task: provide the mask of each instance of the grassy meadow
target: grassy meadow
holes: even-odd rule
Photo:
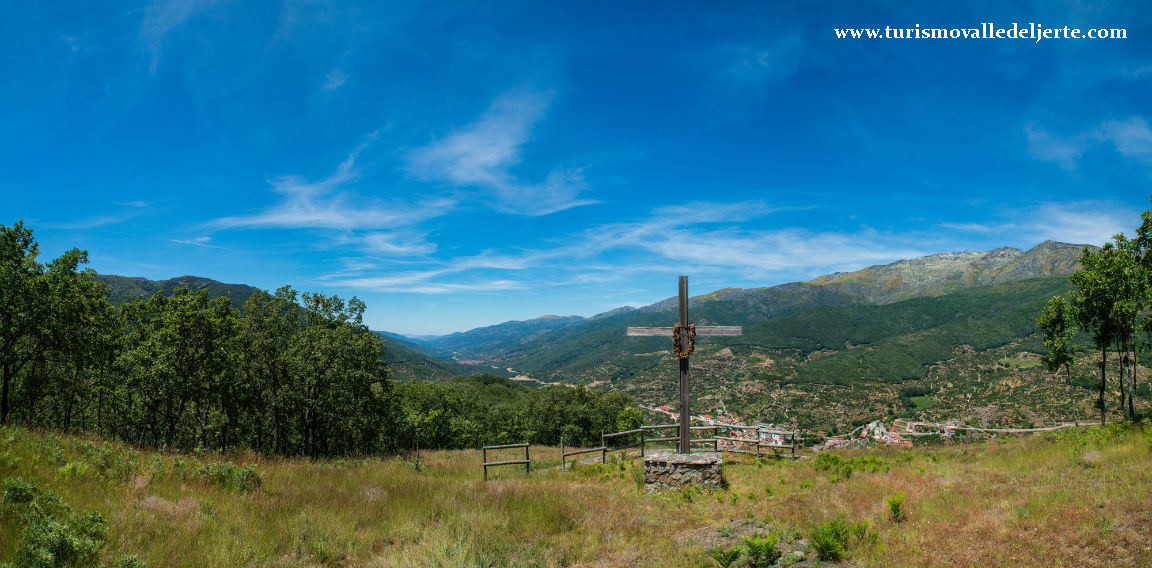
[[[527,477],[517,465],[491,469],[488,483],[481,480],[480,451],[424,451],[419,468],[408,458],[321,461],[269,458],[253,454],[211,455],[161,454],[97,440],[8,427],[0,429],[0,478],[4,479],[5,501],[0,509],[0,563],[26,561],[33,532],[17,501],[33,480],[40,493],[56,493],[77,518],[98,511],[107,531],[90,556],[109,566],[233,567],[238,566],[752,566],[748,541],[770,535],[776,552],[761,565],[817,565],[830,564],[861,566],[1152,566],[1152,426],[1115,426],[1001,440],[983,444],[854,451],[797,461],[725,456],[726,491],[682,490],[654,496],[641,490],[640,460],[622,460],[559,471],[558,448],[532,447],[534,473]]]

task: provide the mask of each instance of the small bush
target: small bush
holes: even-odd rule
[[[762,535],[758,537],[744,537],[744,545],[747,555],[751,561],[750,566],[758,568],[771,566],[780,557],[781,553],[776,547],[779,536],[776,532],[766,535]]]
[[[121,559],[113,568],[147,568],[147,564],[133,556],[129,556]]]
[[[167,475],[183,481],[194,482],[226,488],[246,493],[261,489],[263,481],[263,475],[253,466],[239,466],[230,462],[218,461],[205,461],[201,462],[175,457],[172,461]]]
[[[710,556],[723,568],[730,568],[740,556],[742,551],[740,546],[729,548],[717,548],[710,551]]]
[[[755,568],[764,568],[772,566],[780,557],[781,553],[776,547],[779,537],[778,533],[745,537],[742,544],[729,548],[717,548],[710,551],[710,556],[721,566],[725,568],[737,566]]]
[[[906,516],[906,510],[904,507],[904,502],[905,498],[904,494],[901,492],[895,495],[885,498],[885,500],[889,513],[890,519],[894,522],[898,523],[904,520]]]
[[[880,472],[889,470],[887,464],[880,458],[873,456],[864,456],[846,459],[836,454],[826,452],[820,454],[814,462],[814,468],[819,471],[829,471],[832,481],[838,481],[850,478],[854,471]]]
[[[858,542],[865,541],[868,537],[868,523],[864,521],[859,523],[849,523],[842,516],[831,521],[818,525],[811,534],[812,545],[820,560],[831,561],[839,561],[846,555],[851,540],[855,539]]]
[[[74,512],[55,492],[39,489],[35,483],[18,478],[12,478],[4,480],[4,497],[2,507],[5,514],[18,520],[23,526],[11,568],[61,568],[77,566],[94,566],[98,564],[99,552],[104,543],[107,530],[102,516],[98,513],[81,514]]]

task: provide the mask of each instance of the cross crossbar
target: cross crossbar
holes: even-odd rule
[[[697,336],[738,336],[742,335],[742,326],[697,326],[695,329]],[[626,335],[631,336],[656,336],[669,337],[673,336],[674,327],[628,327],[626,331]]]

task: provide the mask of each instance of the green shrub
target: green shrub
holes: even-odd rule
[[[246,493],[261,489],[263,481],[263,475],[253,466],[239,466],[230,462],[218,461],[195,461],[176,457],[172,459],[171,465],[166,474],[171,477],[184,481],[213,485]],[[153,467],[163,467],[162,464],[153,463]],[[153,475],[159,476],[161,472],[157,472]]]
[[[745,537],[744,542],[745,552],[751,561],[749,565],[756,568],[769,567],[780,557],[781,553],[776,547],[779,536],[776,532],[767,535],[763,535],[756,537]]]
[[[100,513],[78,514],[62,501],[57,493],[38,488],[35,483],[18,478],[9,478],[3,482],[4,492],[3,511],[24,525],[15,551],[15,561],[9,568],[49,568],[97,565],[99,554],[106,536],[106,527]]]
[[[736,546],[731,548],[716,548],[710,551],[710,556],[723,568],[727,568],[733,565],[737,559],[741,556],[742,551],[740,546]]]
[[[772,566],[780,557],[781,553],[776,547],[779,537],[778,532],[769,534],[745,537],[742,544],[729,548],[722,547],[711,550],[709,554],[719,565],[725,568],[737,566],[755,568],[764,568]]]
[[[906,516],[906,510],[904,506],[905,495],[901,492],[900,492],[895,495],[886,498],[885,501],[892,521],[898,523],[902,521]]]
[[[839,561],[846,555],[851,540],[854,539],[858,542],[866,540],[868,536],[868,523],[864,521],[859,523],[849,523],[841,516],[833,520],[819,525],[814,529],[811,535],[812,545],[820,560],[831,561]]]
[[[850,478],[853,472],[858,471],[877,472],[889,470],[887,464],[880,458],[873,456],[864,456],[846,459],[833,453],[824,452],[817,457],[813,466],[817,471],[829,471],[833,481],[837,481]]]

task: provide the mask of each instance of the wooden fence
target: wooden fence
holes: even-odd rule
[[[487,472],[489,467],[493,466],[514,465],[524,464],[526,475],[530,475],[530,467],[529,444],[524,443],[522,444],[511,444],[482,447],[482,458],[484,473],[484,481],[487,481],[488,477]],[[491,450],[516,449],[514,448],[524,448],[524,459],[517,459],[488,462],[487,452]]]
[[[642,437],[641,448],[641,456],[646,455],[646,444],[679,441],[679,436],[672,437],[661,437],[649,439]],[[713,444],[712,450],[717,451],[718,447],[714,433],[710,438],[689,439],[689,444]],[[642,426],[642,430],[676,429],[678,432],[679,424],[667,424],[665,425],[660,425]],[[689,431],[717,430],[717,426],[692,426]]]

